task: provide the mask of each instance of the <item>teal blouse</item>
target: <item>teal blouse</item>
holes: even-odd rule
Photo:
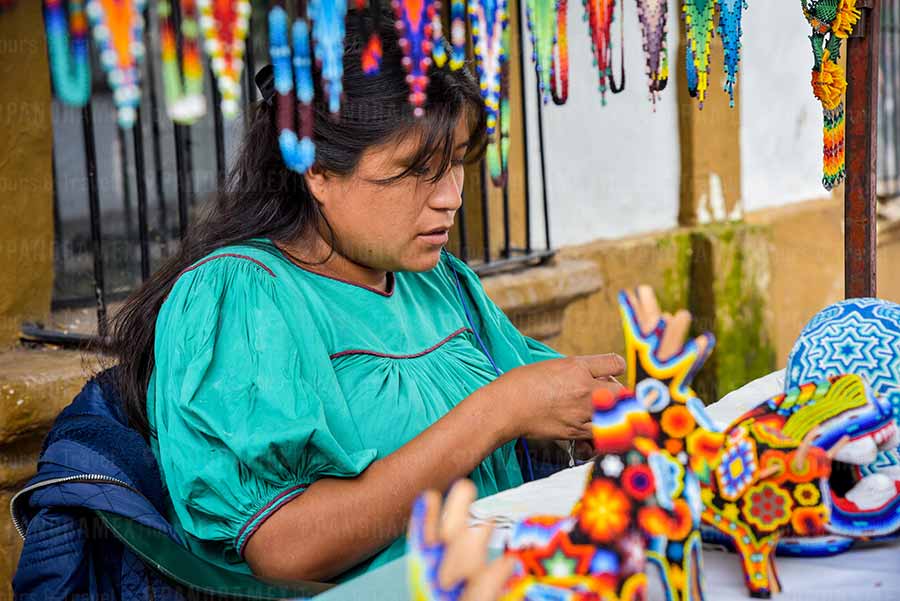
[[[171,519],[195,553],[220,566],[250,574],[242,554],[249,537],[271,515],[321,477],[355,477],[375,460],[392,453],[443,416],[465,397],[497,376],[469,326],[449,264],[456,268],[472,321],[501,371],[560,355],[547,346],[521,334],[486,295],[477,276],[465,264],[446,252],[433,270],[423,273],[401,272],[390,274],[388,293],[311,272],[295,264],[267,239],[255,239],[245,244],[221,248],[189,268],[177,279],[156,320],[155,363],[147,393],[148,416],[156,435],[151,444],[169,493]],[[470,475],[482,497],[522,483],[513,440],[491,453]],[[344,580],[403,555],[403,537],[338,579]]]

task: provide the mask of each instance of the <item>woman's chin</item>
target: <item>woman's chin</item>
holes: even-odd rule
[[[439,263],[442,247],[429,245],[425,248],[420,247],[408,255],[407,260],[403,261],[404,271],[417,272],[423,272],[432,270]]]

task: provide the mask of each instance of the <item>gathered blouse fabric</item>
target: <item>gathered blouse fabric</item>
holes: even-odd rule
[[[490,361],[477,342],[475,329],[500,371],[560,355],[542,343],[522,335],[486,295],[476,274],[446,251],[433,271],[388,273],[389,291],[385,292],[318,274],[296,264],[265,238],[222,248],[182,272],[164,303],[156,322],[155,363],[147,393],[148,416],[155,435],[150,442],[169,492],[171,520],[184,535],[193,552],[218,565],[250,574],[243,555],[247,541],[267,518],[322,477],[355,478],[373,461],[392,453],[434,423],[468,395],[497,377]],[[470,475],[482,497],[522,483],[512,440],[486,457]],[[338,579],[343,580],[403,555],[404,541],[402,537]],[[466,445],[467,432],[460,432],[459,445]],[[302,539],[304,530],[299,524],[296,535]],[[458,273],[459,289],[451,267]]]

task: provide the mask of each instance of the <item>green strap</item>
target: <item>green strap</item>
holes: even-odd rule
[[[172,581],[196,591],[238,599],[256,599],[261,600],[293,598],[308,598],[335,586],[327,583],[309,582],[291,588],[264,583],[251,576],[231,571],[215,565],[195,555],[162,532],[116,514],[103,511],[95,511],[103,524],[144,562]]]

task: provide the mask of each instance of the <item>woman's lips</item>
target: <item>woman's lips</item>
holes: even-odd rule
[[[439,246],[447,243],[449,239],[449,231],[445,229],[440,230],[435,230],[427,233],[419,234],[418,238],[431,245]]]

